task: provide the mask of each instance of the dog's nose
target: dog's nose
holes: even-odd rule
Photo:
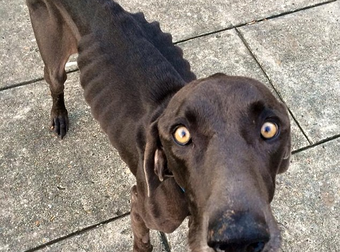
[[[258,217],[256,218],[251,214],[242,212],[238,213],[234,213],[233,211],[229,211],[209,223],[208,238],[208,245],[216,251],[221,252],[223,251],[228,252],[261,252],[270,238],[268,227],[265,223],[265,221]]]
[[[216,251],[219,252],[259,252],[263,251],[265,244],[264,242],[257,242],[249,244],[245,245],[224,243],[216,243],[213,246],[209,245],[211,247]]]

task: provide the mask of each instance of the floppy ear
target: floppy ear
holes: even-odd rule
[[[158,187],[160,183],[164,180],[167,168],[167,164],[166,157],[160,143],[159,134],[157,126],[157,122],[155,122],[150,126],[150,130],[147,133],[146,140],[146,144],[144,154],[144,158],[143,167],[147,189],[147,194],[149,198],[152,191]]]
[[[281,162],[280,166],[278,170],[278,174],[283,173],[288,169],[290,163],[291,149],[291,138],[290,135],[287,144],[287,145],[284,150],[283,160]]]

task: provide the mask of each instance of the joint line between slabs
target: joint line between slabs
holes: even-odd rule
[[[38,246],[24,251],[25,252],[33,252],[46,248],[46,247],[57,243],[61,241],[69,239],[87,232],[92,230],[101,226],[109,223],[123,218],[131,214],[129,212],[119,216],[111,218],[107,220],[101,222],[84,228],[74,232],[61,237],[55,239],[45,243]]]

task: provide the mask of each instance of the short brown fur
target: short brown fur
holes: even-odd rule
[[[264,85],[252,79],[218,74],[198,81],[190,69],[188,62],[183,59],[182,51],[172,44],[171,36],[160,31],[158,23],[148,23],[142,14],[131,14],[126,12],[117,4],[109,0],[27,0],[32,24],[45,68],[45,80],[49,83],[53,102],[51,113],[51,126],[62,139],[67,132],[69,122],[64,100],[65,64],[71,54],[79,52],[78,60],[81,82],[86,100],[90,105],[92,113],[108,136],[111,142],[136,177],[137,182],[131,193],[131,218],[134,237],[133,252],[152,252],[149,236],[149,228],[172,233],[189,215],[189,245],[191,250],[197,252],[201,251],[252,252],[277,251],[280,245],[280,235],[269,205],[274,195],[276,173],[284,172],[288,168],[290,152],[290,129],[288,115],[284,105],[277,101]],[[176,143],[173,134],[179,125],[186,127],[191,135],[191,141],[184,145]],[[268,121],[277,125],[279,132],[271,139],[264,139],[260,133],[262,125]]]

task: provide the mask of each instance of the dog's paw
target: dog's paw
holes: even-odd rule
[[[62,112],[64,113],[59,113],[59,114],[51,112],[51,130],[55,132],[62,140],[64,136],[65,136],[68,130],[69,126],[69,121],[67,111]]]

